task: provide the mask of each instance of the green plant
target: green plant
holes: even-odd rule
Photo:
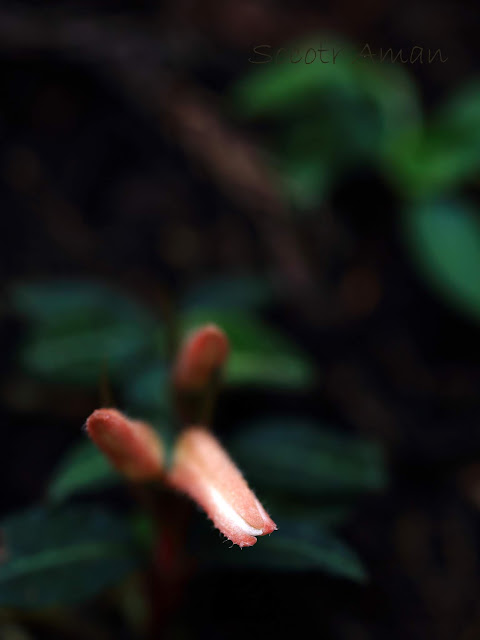
[[[348,43],[340,43],[332,36],[336,51],[343,50],[335,65],[277,64],[257,65],[232,88],[231,101],[234,112],[252,122],[269,122],[266,143],[281,174],[286,196],[297,214],[314,214],[342,182],[347,172],[369,168],[390,186],[399,203],[399,232],[408,254],[421,277],[458,310],[479,320],[480,234],[476,201],[462,193],[465,187],[475,187],[480,175],[480,81],[476,78],[472,79],[428,116],[424,113],[414,78],[405,65],[359,60]],[[308,43],[299,50],[308,50]]]
[[[225,549],[198,521],[189,536],[187,524],[192,517],[188,502],[169,491],[168,486],[189,494],[204,508],[223,533],[240,546],[251,546],[257,536],[274,531],[275,526],[217,440],[209,432],[223,367],[226,387],[271,386],[285,391],[302,389],[315,383],[315,366],[305,354],[261,319],[260,309],[271,294],[269,286],[250,279],[232,280],[225,295],[225,283],[211,283],[206,301],[200,291],[189,291],[179,306],[178,325],[189,334],[171,368],[166,347],[173,330],[156,321],[154,314],[129,297],[106,286],[85,282],[18,285],[12,293],[13,305],[27,322],[27,335],[18,362],[29,375],[95,389],[104,368],[112,375],[113,389],[134,421],[115,409],[96,410],[87,421],[87,429],[99,449],[81,433],[52,476],[45,505],[13,515],[1,524],[4,560],[0,566],[0,606],[13,610],[68,606],[120,584],[119,595],[131,586],[131,576],[153,571],[162,590],[171,591],[171,582],[182,581],[191,559],[201,566],[232,566],[289,570],[319,570],[360,581],[367,578],[360,560],[333,532],[349,515],[360,493],[381,490],[386,485],[382,455],[376,445],[334,431],[303,417],[272,416],[239,427],[225,443],[279,527],[253,550]],[[104,490],[129,484],[135,499],[128,508],[113,509]],[[211,324],[198,331],[190,332],[207,320],[221,326],[225,333]],[[33,526],[39,535],[29,535]]]

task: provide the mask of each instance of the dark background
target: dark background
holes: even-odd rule
[[[322,387],[307,396],[236,392],[222,398],[216,423],[220,434],[234,428],[229,416],[247,417],[272,405],[288,413],[301,403],[305,411],[380,441],[386,450],[392,479],[387,495],[365,499],[343,534],[364,561],[372,579],[366,587],[318,574],[200,573],[189,583],[180,611],[191,638],[278,637],[283,631],[350,640],[421,638],[472,640],[480,636],[479,490],[480,426],[480,344],[478,324],[458,313],[430,291],[417,274],[398,239],[395,196],[377,174],[359,170],[347,175],[317,215],[299,219],[294,227],[272,214],[279,197],[262,151],[263,128],[236,121],[225,99],[230,87],[248,71],[252,45],[268,41],[274,47],[307,32],[337,32],[357,43],[396,49],[416,45],[442,49],[450,60],[442,65],[412,65],[408,70],[418,80],[426,113],[477,71],[479,8],[450,2],[404,2],[389,7],[380,2],[214,2],[3,2],[0,8],[0,238],[0,270],[5,293],[14,281],[43,277],[91,277],[119,284],[152,305],[186,289],[189,284],[219,273],[274,273],[285,286],[284,300],[268,310],[269,318],[311,353],[323,374]],[[0,476],[2,514],[42,498],[50,472],[98,401],[98,394],[34,382],[16,369],[15,355],[23,327],[4,302],[0,328],[2,358]],[[478,202],[478,179],[468,193]],[[304,275],[305,255],[314,271]]]

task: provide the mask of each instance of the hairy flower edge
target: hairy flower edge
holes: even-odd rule
[[[254,545],[257,541],[257,537],[272,533],[277,527],[249,487],[241,473],[215,437],[203,427],[194,426],[185,430],[177,442],[172,466],[167,475],[167,482],[176,489],[188,495],[201,506],[217,528],[230,540],[242,548]]]

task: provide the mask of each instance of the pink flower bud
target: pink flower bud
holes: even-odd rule
[[[177,357],[174,373],[174,382],[179,390],[197,390],[206,386],[210,381],[212,374],[224,364],[227,358],[229,349],[228,339],[222,330],[214,324],[210,324],[194,331],[186,338]]]
[[[156,478],[163,472],[164,464],[164,452],[162,444],[156,432],[148,425],[142,422],[130,420],[116,409],[98,409],[91,414],[86,423],[87,432],[96,445],[109,460],[114,467],[131,480],[138,481],[146,481]]]
[[[248,486],[241,473],[212,434],[202,427],[189,427],[180,437],[176,446],[172,467],[167,476],[167,481],[177,489],[186,493],[202,507],[218,529],[235,544],[241,547],[254,545],[258,537],[276,531],[276,526]]]

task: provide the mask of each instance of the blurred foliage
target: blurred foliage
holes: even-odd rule
[[[169,386],[170,382],[169,371],[166,361],[158,360],[146,363],[144,367],[137,370],[134,376],[128,378],[124,383],[123,388],[123,392],[127,409],[133,414],[140,412],[146,417],[153,420],[156,424],[160,421],[171,419],[171,410],[169,392]]]
[[[136,555],[134,542],[130,528],[124,520],[101,508],[76,505],[63,511],[48,511],[42,508],[35,508],[12,516],[2,523],[3,553],[5,560],[0,567],[0,605],[18,608],[39,608],[69,604],[80,602],[106,588],[113,585],[140,566],[140,557]]]
[[[23,367],[31,374],[50,380],[96,386],[103,375],[115,382],[128,384],[127,401],[135,409],[139,404],[143,410],[147,404],[160,414],[168,412],[168,393],[160,394],[157,389],[164,389],[168,373],[166,365],[166,335],[164,325],[156,322],[153,314],[129,297],[94,282],[68,282],[18,285],[12,290],[12,306],[27,321],[28,333],[20,355]],[[313,377],[313,371],[307,357],[288,340],[263,322],[253,310],[268,300],[269,290],[266,284],[244,278],[231,278],[229,288],[227,281],[203,284],[187,294],[181,303],[180,324],[184,333],[204,322],[216,322],[228,333],[232,348],[232,357],[226,373],[227,382],[234,384],[284,384],[288,386],[303,386]]]
[[[451,200],[421,202],[406,210],[404,220],[406,237],[419,270],[437,291],[458,308],[467,312],[477,319],[480,319],[480,217],[474,208],[457,200]]]
[[[205,531],[201,538],[191,544],[201,564],[218,568],[244,570],[255,569],[285,571],[313,571],[322,570],[336,576],[363,583],[367,578],[365,571],[357,555],[334,534],[332,530],[308,518],[301,519],[297,517],[290,519],[281,516],[277,518],[278,530],[272,535],[262,539],[262,552],[254,554],[247,554],[238,549],[233,548],[227,553],[222,545],[211,546],[209,532]]]
[[[377,165],[383,168],[385,159],[406,135],[421,129],[421,112],[415,86],[400,67],[392,65],[375,65],[359,59],[350,46],[344,43],[336,43],[334,47],[342,52],[335,64],[312,65],[300,64],[269,64],[267,69],[256,69],[248,75],[234,88],[232,98],[237,112],[250,119],[269,118],[273,121],[272,149],[284,174],[292,204],[299,210],[307,211],[324,199],[341,178],[345,171],[361,164]],[[299,47],[303,52],[311,46],[307,43]]]
[[[61,282],[27,284],[14,287],[12,293],[13,308],[24,318],[28,326],[28,333],[20,355],[24,368],[30,373],[50,380],[89,385],[97,385],[102,375],[106,374],[115,381],[121,380],[143,358],[156,347],[155,321],[151,314],[127,296],[95,282]]]
[[[455,94],[428,117],[424,114],[417,88],[407,65],[373,62],[369,58],[362,60],[349,45],[332,38],[336,51],[342,50],[334,64],[272,64],[258,65],[234,87],[231,98],[237,113],[250,120],[269,122],[270,137],[267,141],[282,175],[288,197],[297,212],[314,213],[336,187],[341,184],[346,172],[371,167],[396,190],[406,222],[401,225],[407,249],[419,266],[419,273],[461,311],[474,312],[478,318],[478,255],[480,240],[477,209],[467,202],[468,215],[457,202],[454,194],[480,177],[480,80],[474,79],[457,89]],[[317,46],[314,41],[299,47],[300,51]]]
[[[225,310],[253,310],[262,308],[272,301],[274,293],[272,285],[265,279],[245,275],[236,277],[228,276],[219,276],[206,279],[194,285],[186,292],[181,301],[182,308],[186,310],[215,306],[221,304],[221,308]]]
[[[97,490],[112,486],[123,481],[121,476],[113,468],[97,447],[93,446],[89,440],[85,440],[74,446],[62,460],[60,466],[54,474],[48,489],[48,498],[53,502],[62,502],[78,492],[87,492],[91,490]]]
[[[376,168],[409,197],[442,193],[477,175],[480,167],[480,85],[476,80],[464,87],[428,121],[422,113],[422,105],[413,79],[404,66],[363,60],[344,42],[334,46],[342,52],[335,64],[314,65],[270,64],[265,68],[257,68],[233,87],[232,100],[237,111],[249,119],[270,118],[274,124],[271,145],[280,165],[284,167],[286,183],[292,187],[290,194],[293,203],[299,210],[308,209],[323,199],[340,179],[345,170],[366,163]],[[307,43],[299,49],[305,51],[311,45]]]
[[[382,454],[377,445],[336,432],[321,425],[296,418],[286,418],[279,415],[251,423],[240,428],[237,437],[230,443],[229,450],[245,471],[250,481],[262,489],[274,488],[285,496],[293,494],[299,496],[328,496],[381,490],[387,484]]]
[[[480,84],[475,81],[464,87],[434,113],[429,123],[420,130],[413,129],[406,134],[403,140],[399,139],[391,150],[387,160],[392,164],[388,167],[392,180],[398,182],[398,186],[405,189],[407,195],[415,197],[434,198],[458,188],[466,181],[470,181],[478,176],[480,167]]]

